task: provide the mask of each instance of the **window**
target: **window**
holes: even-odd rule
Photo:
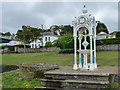
[[[47,37],[45,37],[45,41],[47,41]]]
[[[34,48],[34,44],[32,44],[32,48]]]
[[[35,48],[37,48],[37,44],[35,44]]]
[[[50,38],[49,36],[49,40],[50,42]]]
[[[39,47],[40,49],[40,45],[39,43]]]

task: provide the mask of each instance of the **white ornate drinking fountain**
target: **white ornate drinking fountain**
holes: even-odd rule
[[[72,22],[73,26],[73,30],[74,44],[74,64],[73,69],[76,70],[79,68],[82,70],[86,69],[93,70],[97,68],[96,59],[96,30],[97,22],[95,21],[95,17],[90,14],[87,13],[87,10],[84,4],[84,9],[82,11],[83,15],[78,16],[80,17],[75,17],[74,21]],[[77,43],[76,40],[78,35],[79,37],[79,50],[77,50]],[[77,51],[79,52],[79,67],[77,64]],[[88,56],[90,53],[90,63],[88,63]],[[90,38],[90,42],[87,41],[87,36],[91,37]],[[81,57],[83,53],[84,60],[83,61],[83,65],[82,63],[82,59]],[[89,44],[90,43],[90,49],[87,49],[87,47]],[[81,49],[82,44],[84,47],[84,49]],[[84,40],[82,43],[82,38],[84,38]],[[94,45],[93,45],[92,46],[92,42],[94,42]],[[94,48],[92,47],[94,46]],[[93,55],[94,53],[94,57]]]

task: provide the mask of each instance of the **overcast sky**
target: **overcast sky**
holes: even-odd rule
[[[102,2],[88,2],[90,3],[84,2],[86,3],[77,2],[73,3],[73,2],[36,2],[3,2],[2,5],[2,28],[3,32],[8,32],[8,31],[12,33],[16,33],[18,29],[21,29],[22,25],[29,25],[35,27],[41,28],[41,24],[45,25],[44,26],[44,28],[48,28],[52,25],[66,25],[70,24],[71,26],[72,21],[76,15],[76,17],[78,16],[82,13],[83,5],[87,5],[86,6],[88,10],[88,14],[89,13],[95,16],[96,20],[98,21],[98,20],[102,22],[107,26],[109,31],[111,32],[119,30],[118,29],[118,3],[116,2]]]

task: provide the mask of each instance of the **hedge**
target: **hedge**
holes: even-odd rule
[[[15,47],[24,48],[24,45],[20,44],[18,45],[6,45],[0,46],[0,49],[8,48],[10,51],[14,51],[14,49]],[[30,48],[30,45],[26,45],[26,48]]]
[[[73,49],[74,47],[74,40],[73,35],[66,35],[68,36],[64,36],[59,38],[57,43],[57,47],[60,47],[62,49]],[[79,42],[78,44],[79,41],[77,37],[77,49],[79,49]],[[90,42],[90,38],[88,37],[87,36],[87,41]],[[90,47],[90,43],[87,47],[88,50]],[[81,48],[83,49],[84,48],[82,44]],[[82,38],[82,43],[84,40],[84,38]]]
[[[120,32],[117,32],[116,35],[116,37],[120,37]]]
[[[74,48],[74,39],[72,35],[63,36],[59,38],[57,43],[57,47],[60,47],[61,49],[73,49]],[[96,41],[97,45],[109,45],[109,44],[120,44],[120,37],[117,38],[110,38],[110,39],[101,39],[101,40],[98,40]],[[79,49],[79,43],[78,42],[79,42],[78,38],[77,38],[77,49]],[[89,37],[87,37],[87,42],[90,42],[90,38]],[[90,43],[89,44],[87,47],[88,50],[90,48]],[[83,43],[84,40],[84,38],[82,38],[82,43]],[[84,48],[82,44],[82,50]],[[94,48],[94,44],[93,44],[93,48]],[[94,42],[91,42],[94,43]],[[93,40],[92,40],[93,41]]]
[[[118,37],[116,38],[104,39],[98,40],[96,41],[97,45],[103,45],[116,44],[120,44],[120,37]]]

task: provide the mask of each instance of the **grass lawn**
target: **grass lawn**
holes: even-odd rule
[[[3,84],[2,88],[33,88],[41,85],[40,80],[40,78],[30,79],[23,79],[19,77],[19,70],[14,70],[16,71],[13,71],[5,73],[2,74],[2,86]]]
[[[18,65],[22,63],[51,63],[58,64],[62,66],[67,66],[65,65],[72,66],[74,62],[73,58],[74,60],[74,56],[73,54],[67,55],[63,55],[59,54],[56,52],[47,52],[45,53],[29,53],[23,54],[25,53],[19,54],[6,54],[2,55],[2,64],[5,65],[7,64],[12,65]],[[117,52],[113,51],[114,52],[110,51],[112,52],[97,52],[97,64],[101,66],[118,66],[118,52],[116,51]]]

